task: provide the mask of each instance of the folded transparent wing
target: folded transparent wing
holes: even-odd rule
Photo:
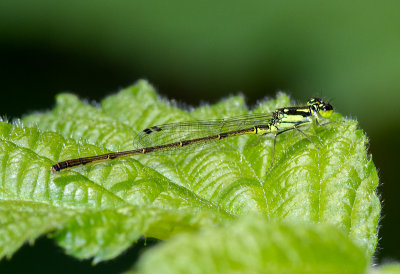
[[[138,134],[134,142],[137,148],[139,149],[163,145],[207,137],[229,132],[233,132],[245,129],[249,129],[258,126],[269,125],[272,121],[272,114],[250,114],[227,119],[205,120],[204,121],[200,120],[167,124],[153,126],[145,129]],[[181,149],[178,151],[190,151],[194,149],[203,149],[206,147],[213,147],[217,144],[223,146],[223,140],[219,141],[212,141],[200,142],[193,145],[182,147],[177,147],[162,151],[158,151],[162,154],[169,153],[176,153],[176,150]]]

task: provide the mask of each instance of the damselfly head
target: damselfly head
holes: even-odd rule
[[[323,118],[330,118],[333,113],[333,106],[319,98],[311,98],[307,103],[307,105],[311,107],[313,111],[320,114]]]

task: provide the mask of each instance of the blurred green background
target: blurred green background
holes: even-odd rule
[[[370,139],[369,150],[380,173],[379,191],[383,206],[379,232],[380,239],[374,260],[379,263],[391,260],[400,260],[400,197],[400,183],[395,171],[399,164],[400,84],[400,2],[394,1],[375,2],[363,1],[257,1],[253,2],[237,1],[76,1],[15,1],[1,0],[0,5],[0,78],[1,87],[0,114],[12,118],[37,110],[50,109],[54,104],[54,95],[60,92],[70,91],[90,100],[98,100],[142,78],[148,79],[164,96],[194,105],[205,101],[213,103],[223,97],[240,92],[246,96],[249,106],[266,96],[274,96],[278,90],[288,91],[296,101],[303,102],[315,95],[329,99],[339,112],[358,120]],[[64,254],[45,240],[40,240],[35,247],[25,247],[23,251],[32,256],[45,252],[58,254],[59,265],[63,265]],[[0,266],[15,270],[22,255],[18,254],[9,262],[1,262]],[[72,261],[78,267],[89,262]]]

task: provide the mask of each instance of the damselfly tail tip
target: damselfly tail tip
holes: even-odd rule
[[[58,173],[56,172],[60,171],[60,169],[58,165],[56,164],[57,165],[52,165],[50,169],[52,173]]]

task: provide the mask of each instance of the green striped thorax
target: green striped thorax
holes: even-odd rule
[[[277,109],[273,114],[273,126],[275,127],[275,131],[289,129],[303,124],[310,123],[312,117],[318,118],[318,114],[324,118],[329,118],[333,113],[333,108],[330,104],[325,102],[321,99],[317,98],[312,98],[308,101],[306,106],[298,107],[288,107]]]

